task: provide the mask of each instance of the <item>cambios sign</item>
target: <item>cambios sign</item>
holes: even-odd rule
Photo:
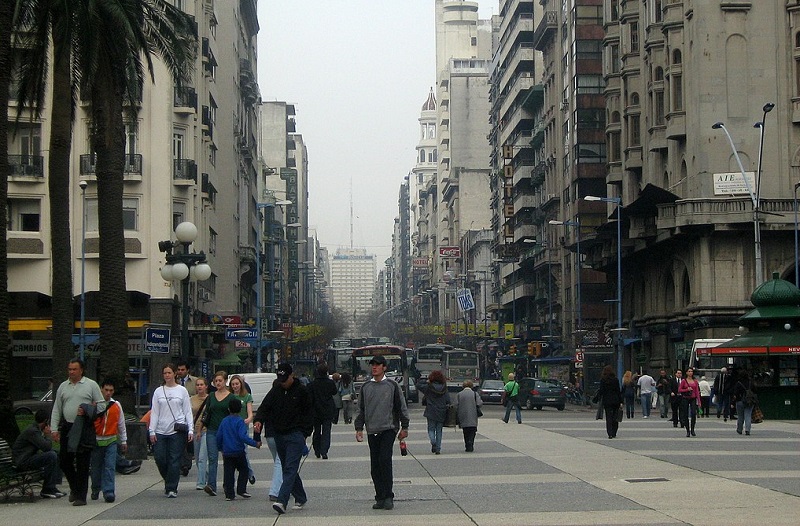
[[[461,257],[460,248],[459,246],[445,246],[443,247],[439,247],[439,256],[445,258],[457,258]]]

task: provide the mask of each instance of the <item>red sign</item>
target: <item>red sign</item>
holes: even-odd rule
[[[290,339],[293,337],[293,327],[292,323],[282,323],[281,326],[285,338]]]
[[[443,247],[439,247],[439,256],[447,258],[457,258],[461,257],[460,248],[459,246],[447,246]]]
[[[770,354],[789,354],[796,355],[800,354],[800,346],[771,346],[770,349]]]
[[[427,268],[429,264],[429,262],[427,257],[423,258],[413,258],[412,261],[412,266],[415,268]]]
[[[232,315],[234,316],[222,316],[223,324],[228,325],[242,325],[241,316],[237,315]]]
[[[767,354],[767,347],[715,347],[710,349],[712,355],[740,355],[763,354]]]

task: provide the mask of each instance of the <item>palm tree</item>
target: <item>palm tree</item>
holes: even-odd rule
[[[10,388],[11,382],[10,366],[11,360],[11,348],[9,344],[9,333],[8,329],[9,315],[7,277],[7,224],[3,220],[0,229],[0,422],[4,423],[0,428],[0,436],[11,443],[20,432],[13,416],[13,407]],[[5,218],[7,213],[8,169],[8,151],[7,146],[8,124],[8,99],[11,63],[10,50],[13,7],[11,1],[1,1],[0,6],[0,214]]]

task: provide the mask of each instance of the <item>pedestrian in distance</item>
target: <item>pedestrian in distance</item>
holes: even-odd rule
[[[711,387],[705,376],[701,376],[699,383],[699,387],[701,399],[701,405],[700,416],[704,418],[708,418],[710,413]]]
[[[619,382],[613,369],[609,364],[602,369],[600,380],[600,386],[593,400],[594,403],[599,403],[603,406],[605,415],[607,435],[609,439],[616,438],[619,424],[619,413],[622,409],[622,393]]]
[[[443,373],[438,370],[434,370],[428,376],[428,380],[424,390],[422,404],[425,408],[423,415],[427,421],[427,427],[428,435],[431,445],[431,452],[437,455],[441,453],[441,449],[443,430],[448,408],[451,404],[451,400]]]
[[[208,382],[204,377],[198,377],[195,382],[196,394],[190,397],[190,401],[193,415],[194,431],[194,437],[193,441],[194,449],[194,455],[197,465],[197,471],[196,490],[203,490],[208,481],[208,453],[206,448],[207,442],[207,430],[202,421],[202,415],[206,411],[208,400]]]
[[[252,423],[254,418],[253,409],[253,398],[244,379],[239,375],[232,375],[228,383],[230,390],[234,397],[240,400],[241,404],[240,416],[243,420],[247,427]],[[251,484],[255,484],[256,479],[245,447],[245,458],[248,470],[248,480]]]
[[[191,406],[188,393],[185,388],[175,382],[175,366],[169,362],[162,369],[163,385],[155,390],[152,397],[149,431],[150,441],[153,446],[154,458],[160,474],[164,480],[165,488],[164,493],[169,498],[176,498],[181,471],[181,464],[187,441],[192,442],[194,433]]]
[[[115,386],[111,380],[105,379],[101,385],[101,392],[105,401],[105,408],[100,415],[96,416],[93,423],[96,435],[96,447],[92,450],[91,463],[91,500],[98,500],[100,492],[102,491],[105,502],[111,503],[115,501],[115,477],[118,449],[124,455],[127,451],[127,434],[124,414],[121,404],[112,398],[115,391]]]
[[[251,496],[246,490],[250,471],[246,455],[247,444],[260,449],[261,444],[248,436],[248,427],[240,414],[243,408],[241,400],[237,397],[233,397],[229,402],[229,415],[223,419],[217,431],[217,446],[223,457],[223,485],[226,501],[233,501],[237,495],[248,500]],[[234,489],[234,477],[237,471],[236,484]]]
[[[719,374],[715,377],[713,385],[713,390],[717,398],[716,411],[717,418],[723,417],[726,422],[730,415],[731,395],[733,384],[733,379],[726,367],[722,367]]]
[[[682,371],[679,369],[675,371],[674,376],[670,378],[670,404],[672,412],[672,417],[673,427],[678,427],[679,421],[682,428],[684,427],[683,420],[680,415],[681,401],[681,397],[678,391],[683,378]]]
[[[508,423],[511,411],[514,407],[516,418],[518,424],[522,424],[521,417],[521,410],[518,397],[520,385],[516,380],[516,377],[514,373],[508,373],[508,381],[504,386],[506,401],[506,408],[505,415],[503,419],[504,423]]]
[[[642,409],[643,418],[649,418],[651,411],[652,396],[654,389],[655,391],[656,384],[655,380],[648,374],[644,373],[636,380],[639,390],[640,398]]]
[[[358,414],[354,423],[357,442],[362,442],[365,426],[370,453],[370,470],[375,492],[375,503],[371,508],[376,509],[392,510],[394,506],[392,454],[395,437],[404,440],[408,435],[409,415],[405,399],[398,383],[384,376],[388,365],[384,356],[377,355],[370,360],[372,378],[362,386],[358,402]]]
[[[463,390],[459,392],[456,397],[455,404],[457,409],[458,421],[463,433],[465,448],[466,452],[474,452],[474,442],[478,427],[479,409],[483,402],[476,392],[473,389],[473,382],[466,379],[463,383]]]
[[[86,505],[89,482],[91,451],[94,442],[93,425],[84,426],[83,422],[86,411],[80,406],[104,401],[98,383],[84,376],[84,362],[78,359],[72,359],[68,364],[68,379],[61,383],[55,395],[50,421],[56,424],[58,431],[51,433],[53,441],[61,444],[59,452],[59,465],[70,486],[69,501],[75,506]],[[80,440],[88,432],[90,440]],[[78,440],[72,440],[76,435]],[[61,437],[66,438],[62,443]]]
[[[345,424],[352,424],[354,409],[354,404],[353,400],[355,395],[355,391],[351,375],[345,372],[341,376],[341,384],[340,391],[343,407],[343,416]]]
[[[694,377],[694,371],[691,367],[686,370],[686,378],[683,379],[678,390],[680,396],[681,408],[682,425],[686,430],[686,437],[696,436],[695,429],[698,408],[700,404],[700,398],[699,383]]]
[[[61,473],[58,466],[59,460],[58,455],[53,449],[52,433],[48,414],[46,410],[40,409],[34,413],[34,422],[24,429],[14,442],[12,449],[12,462],[20,471],[37,470],[42,470],[43,477],[41,497],[55,499],[66,495],[57,488]]]
[[[732,394],[736,404],[737,422],[736,432],[741,435],[744,429],[745,435],[750,435],[751,430],[753,406],[757,403],[757,399],[752,390],[752,382],[747,371],[743,368],[739,373],[737,381],[734,385]]]
[[[280,515],[286,513],[289,497],[293,496],[295,500],[294,510],[301,510],[308,500],[299,472],[300,462],[307,448],[306,439],[311,435],[313,427],[313,410],[309,390],[292,375],[293,370],[291,364],[283,363],[277,367],[276,374],[278,382],[266,395],[257,412],[255,429],[259,434],[262,429],[262,423],[268,419],[272,421],[275,432],[275,445],[281,462],[283,479],[277,498],[272,507]]]
[[[630,419],[634,418],[635,414],[635,406],[636,384],[633,379],[631,371],[626,371],[623,376],[622,385],[622,390],[625,408],[625,413],[627,418]],[[644,413],[644,406],[642,410]]]
[[[219,456],[219,450],[216,443],[216,436],[219,426],[224,418],[228,415],[228,409],[230,401],[234,396],[227,388],[227,371],[220,370],[215,373],[212,382],[213,386],[216,390],[210,394],[207,402],[208,420],[206,434],[206,448],[208,460],[208,474],[207,483],[204,487],[204,491],[210,496],[217,496],[217,479]]]
[[[307,386],[311,396],[313,411],[313,428],[312,445],[316,458],[328,459],[328,453],[330,448],[332,424],[337,412],[333,397],[339,393],[336,383],[328,377],[328,366],[324,363],[317,366],[314,380]]]
[[[341,396],[341,377],[340,373],[336,372],[331,375],[331,378],[336,386],[337,391],[335,395],[334,393],[333,399],[335,410],[332,422],[333,425],[338,425],[340,413],[343,407],[343,402]]]
[[[662,369],[659,373],[659,377],[656,383],[656,387],[658,399],[658,404],[661,418],[667,418],[668,416],[670,397],[670,379],[667,375],[666,370]]]

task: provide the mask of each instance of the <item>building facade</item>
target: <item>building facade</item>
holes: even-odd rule
[[[366,249],[339,248],[330,260],[330,287],[332,305],[343,313],[347,322],[347,337],[369,336],[358,334],[359,323],[375,306],[374,296],[377,268],[375,256],[367,254]],[[382,291],[385,297],[387,288],[383,286]]]

